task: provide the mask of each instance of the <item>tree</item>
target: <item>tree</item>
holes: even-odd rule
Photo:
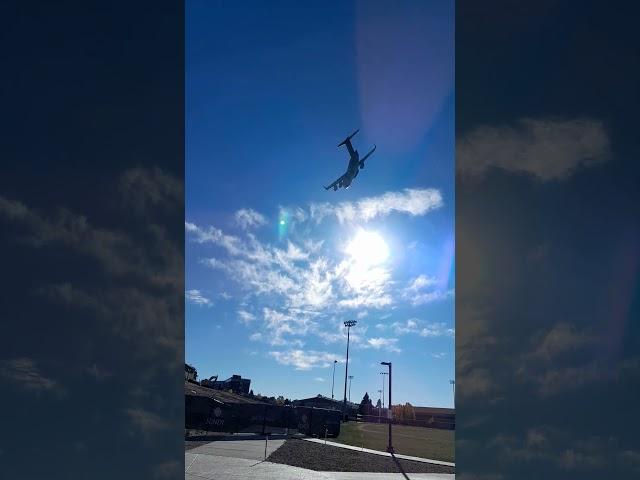
[[[252,389],[251,389],[249,393],[249,396],[253,397],[254,395],[254,393]]]
[[[379,409],[381,408],[381,401],[382,400],[378,399],[376,404],[376,408]]]
[[[365,394],[361,402],[358,410],[360,414],[365,415],[369,415],[373,409],[373,405],[371,400],[369,397],[368,392],[365,392]]]
[[[405,405],[396,405],[392,406],[392,410],[394,419],[401,420],[416,420],[415,409],[408,401]]]
[[[276,402],[279,405],[283,405],[285,402],[285,400],[283,396],[281,395],[277,397]]]

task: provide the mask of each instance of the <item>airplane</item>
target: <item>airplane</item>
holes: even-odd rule
[[[353,149],[351,142],[351,138],[359,132],[359,128],[338,145],[338,147],[346,145],[350,156],[348,167],[346,172],[329,186],[324,186],[325,190],[333,189],[335,191],[339,188],[343,188],[347,189],[358,174],[360,169],[363,169],[365,160],[375,151],[377,145],[374,145],[373,149],[364,156],[364,158],[360,159],[358,151]]]

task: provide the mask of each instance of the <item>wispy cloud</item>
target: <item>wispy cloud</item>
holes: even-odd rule
[[[352,235],[367,221],[393,214],[419,216],[441,207],[443,203],[439,191],[431,189],[408,189],[350,202],[312,204],[307,211],[299,207],[280,208],[280,216],[285,218],[287,233],[275,244],[263,241],[248,229],[255,224],[249,221],[245,230],[231,234],[213,226],[204,226],[185,221],[188,240],[217,249],[210,256],[200,257],[199,262],[237,285],[238,291],[233,298],[252,305],[251,312],[243,307],[237,312],[240,321],[251,326],[251,339],[274,346],[289,348],[287,352],[273,352],[269,355],[280,363],[298,367],[307,363],[299,360],[298,349],[315,339],[327,345],[346,341],[346,332],[336,317],[358,318],[361,322],[351,334],[351,342],[356,347],[400,351],[397,338],[389,339],[382,338],[366,339],[366,320],[378,312],[407,305],[416,305],[446,297],[448,293],[438,292],[436,278],[424,274],[414,278],[397,280],[392,276],[396,271],[390,261],[366,262],[349,250],[347,240],[341,238],[333,243],[322,240],[327,225],[318,223],[332,220],[336,225],[349,220],[347,235]],[[403,334],[402,327],[420,334],[418,327],[410,323],[396,326],[395,337]],[[245,220],[256,217],[244,211],[235,215]]]
[[[444,290],[443,291],[441,283],[437,278],[428,276],[421,274],[409,282],[408,286],[404,290],[402,294],[403,298],[409,300],[412,305],[416,306],[447,299],[454,296],[454,289]]]
[[[580,167],[587,167],[607,160],[610,156],[610,143],[608,135],[602,123],[588,118],[581,118],[566,120],[523,118],[515,126],[481,126],[457,141],[456,148],[457,167],[464,174],[477,176],[494,167],[513,172],[528,173],[544,181],[565,179]]]
[[[403,322],[397,321],[390,324],[377,324],[376,328],[383,331],[386,330],[391,330],[397,335],[414,334],[418,334],[423,337],[432,337],[453,336],[455,333],[455,329],[447,327],[446,323],[440,322],[434,322],[428,323],[422,320],[416,318],[412,318]]]
[[[50,392],[50,393],[63,394],[64,390],[58,382],[43,375],[34,360],[26,357],[10,359],[0,361],[0,378],[10,382],[16,386],[25,390],[37,393]]]
[[[235,216],[236,223],[242,228],[246,230],[249,229],[262,226],[267,224],[267,219],[263,215],[256,211],[249,208],[247,209],[243,209],[236,211]]]
[[[188,301],[197,305],[212,306],[211,300],[205,297],[200,290],[194,289],[185,291],[185,297]]]
[[[419,334],[424,337],[455,336],[455,329],[446,327],[446,323],[438,322],[436,323],[431,323],[426,326],[420,330]]]
[[[168,423],[160,416],[142,408],[131,408],[125,409],[125,413],[133,425],[144,434],[150,434],[168,428]]]
[[[247,311],[243,310],[238,310],[237,314],[240,319],[242,323],[248,324],[255,320],[256,316],[253,314]]]
[[[421,216],[432,210],[440,208],[444,205],[441,194],[437,189],[406,189],[401,192],[387,192],[381,196],[363,198],[355,202],[340,202],[335,204],[327,203],[315,203],[310,206],[310,217],[318,223],[328,216],[335,216],[341,224],[347,222],[367,222],[378,217],[383,217],[393,213],[407,214],[413,216]]]
[[[316,377],[315,376],[314,381],[319,382],[325,382],[325,379],[321,377]]]
[[[285,352],[277,351],[272,351],[268,354],[279,363],[283,365],[293,366],[297,370],[309,370],[315,368],[323,368],[331,366],[337,355],[326,352],[295,350],[290,350]]]
[[[387,338],[380,337],[376,338],[368,338],[366,346],[371,348],[378,349],[382,349],[391,352],[400,353],[401,349],[397,347],[398,339],[396,338]]]

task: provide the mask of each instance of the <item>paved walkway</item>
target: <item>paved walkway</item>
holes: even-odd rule
[[[390,453],[381,451],[364,448],[330,441],[325,441],[324,439],[304,437],[303,440],[304,440],[316,443],[325,444],[341,448],[377,455],[391,457]],[[399,454],[393,454],[396,458],[432,464],[455,467],[455,463],[436,460],[421,458],[423,457],[417,457]]]
[[[254,436],[232,436],[200,446],[185,452],[185,480],[324,480],[453,480],[456,476],[452,474],[441,474],[409,473],[405,475],[401,474],[360,472],[319,472],[291,466],[273,463],[264,461],[265,445],[264,437],[258,439]],[[281,438],[269,439],[267,450],[267,456],[281,446],[285,440]]]

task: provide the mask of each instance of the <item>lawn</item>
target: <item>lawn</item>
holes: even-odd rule
[[[455,462],[455,432],[451,430],[433,429],[428,428],[398,425],[392,425],[392,437],[395,453],[450,462]],[[384,424],[347,422],[341,425],[340,435],[331,441],[377,450],[385,451],[388,443],[388,425]]]

